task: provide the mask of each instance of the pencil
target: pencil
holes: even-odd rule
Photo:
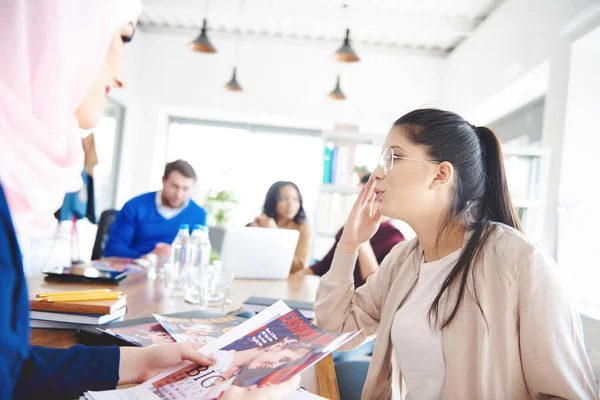
[[[120,292],[115,292],[113,293],[102,293],[83,295],[64,296],[48,297],[37,299],[38,301],[49,302],[74,302],[81,301],[104,300],[114,300],[123,297],[123,294]]]
[[[95,289],[91,290],[71,291],[62,292],[42,293],[37,294],[36,297],[38,298],[42,298],[59,296],[84,295],[88,294],[107,293],[111,292],[111,289]]]

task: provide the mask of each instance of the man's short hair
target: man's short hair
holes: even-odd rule
[[[177,171],[185,177],[190,178],[197,179],[196,173],[193,167],[186,161],[179,159],[166,164],[163,177],[164,180],[167,180],[169,176],[172,171]]]

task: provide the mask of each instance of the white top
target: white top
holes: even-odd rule
[[[157,191],[155,201],[158,213],[166,219],[170,219],[174,217],[184,210],[189,204],[189,199],[185,201],[183,205],[177,208],[171,208],[167,207],[162,204],[162,191]]]
[[[460,249],[437,261],[428,263],[422,262],[418,278],[411,291],[401,305],[394,317],[391,332],[391,339],[398,362],[399,368],[405,380],[407,388],[407,400],[426,400],[441,399],[442,395],[445,375],[445,364],[442,349],[440,329],[433,330],[430,324],[428,316],[429,310],[445,279],[460,256]]]

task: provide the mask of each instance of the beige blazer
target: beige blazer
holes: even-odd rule
[[[556,275],[557,266],[550,256],[515,230],[500,224],[494,224],[490,239],[468,282],[468,293],[472,293],[475,282],[481,306],[487,318],[489,329],[477,305],[467,293],[452,324],[442,331],[442,349],[446,366],[443,399],[462,400],[544,399],[549,398],[580,399],[598,399],[598,389],[585,350],[580,317],[567,298]],[[392,346],[390,335],[393,318],[403,300],[417,280],[422,257],[422,249],[416,239],[397,245],[363,286],[355,291],[353,285],[353,270],[357,255],[336,252],[330,271],[322,277],[317,293],[315,307],[318,325],[327,331],[346,332],[362,329],[361,335],[346,348],[356,346],[369,335],[377,334],[373,355],[362,395],[363,399],[392,399],[392,381],[400,382],[401,376],[392,372]],[[456,297],[456,291],[452,290],[448,298],[451,305]],[[393,393],[395,398],[402,393]]]

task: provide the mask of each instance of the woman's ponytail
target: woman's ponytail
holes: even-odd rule
[[[485,191],[482,201],[482,213],[485,220],[503,223],[520,231],[522,231],[521,223],[512,204],[511,198],[509,193],[504,166],[503,157],[500,144],[495,135],[491,130],[485,127],[475,127],[476,131],[480,141],[482,149],[482,154],[485,167],[486,182]]]

